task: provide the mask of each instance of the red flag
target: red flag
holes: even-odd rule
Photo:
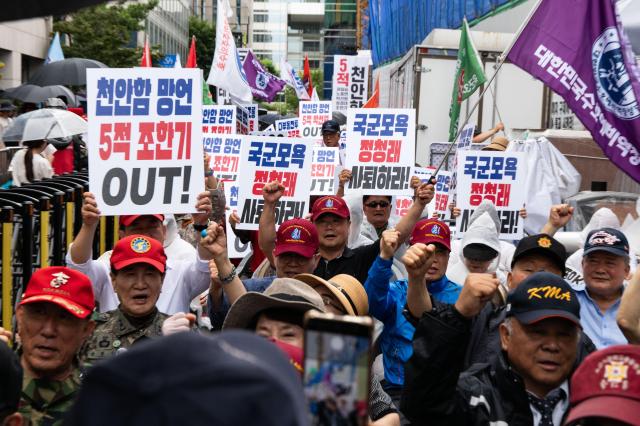
[[[375,84],[374,91],[372,95],[366,102],[363,106],[363,108],[378,108],[379,106],[379,76],[377,76]]]
[[[303,83],[310,97],[312,96],[313,88],[311,76],[309,63],[308,56],[309,55],[305,54],[304,66],[303,77]]]
[[[143,53],[140,64],[141,67],[152,67],[152,62],[148,40],[145,36],[145,42],[144,46]]]
[[[196,49],[196,40],[195,36],[192,36],[191,44],[189,50],[187,62],[185,67],[188,68],[197,68]]]

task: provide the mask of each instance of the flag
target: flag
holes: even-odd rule
[[[145,40],[142,57],[141,58],[140,67],[152,67],[152,62],[149,45],[148,40],[148,39],[145,35]]]
[[[308,92],[307,92],[303,83],[292,66],[288,63],[284,57],[282,57],[280,63],[280,78],[285,81],[288,85],[294,89],[299,100],[309,100],[310,98]]]
[[[366,102],[363,106],[363,108],[378,108],[379,106],[379,74],[376,80],[373,94],[372,95]]]
[[[192,36],[187,62],[185,66],[185,68],[197,68],[196,49],[196,37]]]
[[[563,98],[580,120],[609,159],[637,182],[640,182],[640,75],[615,9],[615,2],[611,0],[572,0],[569,5],[564,0],[543,0],[517,38],[507,56],[510,61],[540,80]]]
[[[64,59],[64,55],[61,46],[59,34],[60,33],[56,32],[54,37],[49,48],[45,62],[48,63],[58,61]]]
[[[309,96],[311,96],[313,91],[313,88],[311,76],[309,63],[308,56],[309,55],[305,54],[304,67],[303,76],[303,80],[302,80],[305,87]]]
[[[453,142],[457,134],[459,115],[462,101],[466,99],[481,85],[487,81],[483,71],[483,67],[478,53],[473,43],[468,25],[465,17],[461,32],[452,97],[450,110],[449,114],[450,120],[449,141]]]
[[[252,102],[252,97],[251,89],[244,74],[237,52],[235,42],[228,22],[228,18],[232,13],[227,0],[217,0],[216,41],[216,45],[210,73],[207,80],[208,84],[212,85],[225,90],[240,101],[245,102]]]
[[[312,90],[311,101],[315,102],[319,102],[320,100],[317,92],[315,86]]]
[[[254,55],[252,51],[249,51],[244,61],[243,68],[253,96],[255,99],[264,100],[268,102],[272,102],[277,94],[282,91],[286,83],[285,81],[280,79],[267,71],[264,67]]]
[[[175,68],[182,68],[181,59],[180,54],[176,54],[175,58],[174,67]]]

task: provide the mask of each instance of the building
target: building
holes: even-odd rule
[[[158,6],[151,11],[147,17],[145,26],[145,30],[148,35],[150,45],[159,45],[162,55],[179,55],[184,61],[187,58],[189,46],[189,26],[190,6],[186,0],[159,0]],[[138,34],[138,46],[144,45],[144,33]]]
[[[0,89],[16,87],[27,81],[43,63],[47,53],[50,41],[49,36],[52,26],[51,18],[35,18],[26,20],[12,21],[0,23],[0,61],[5,65],[0,70]]]

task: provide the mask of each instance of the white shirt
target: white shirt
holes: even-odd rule
[[[196,258],[190,261],[174,261],[167,259],[165,275],[160,295],[156,305],[160,312],[170,315],[180,312],[188,312],[191,300],[210,287],[210,274],[207,261],[201,259],[197,254]],[[109,267],[105,263],[91,259],[83,264],[77,264],[72,261],[70,251],[67,251],[66,262],[68,267],[83,273],[89,277],[93,285],[94,295],[101,312],[106,312],[117,308],[119,301],[111,283]]]
[[[25,157],[28,149],[20,149],[14,156],[9,167],[12,173],[13,186],[21,186],[21,184],[29,182],[26,176]],[[35,154],[32,159],[34,180],[39,180],[52,177],[53,171],[51,163],[40,154]]]
[[[568,381],[566,380],[558,387],[563,390],[564,390],[566,398],[562,399],[555,405],[552,416],[552,419],[554,426],[561,426],[562,424],[563,418],[569,407],[569,390]],[[541,413],[531,404],[529,404],[533,417],[533,425],[538,426],[540,421],[542,417]]]

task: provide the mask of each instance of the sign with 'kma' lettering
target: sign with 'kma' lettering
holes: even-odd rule
[[[89,181],[90,189],[95,195],[99,207],[103,215],[173,213],[194,212],[197,194],[204,191],[204,173],[201,125],[202,115],[201,77],[198,69],[168,69],[156,68],[112,69],[97,68],[87,70]]]

